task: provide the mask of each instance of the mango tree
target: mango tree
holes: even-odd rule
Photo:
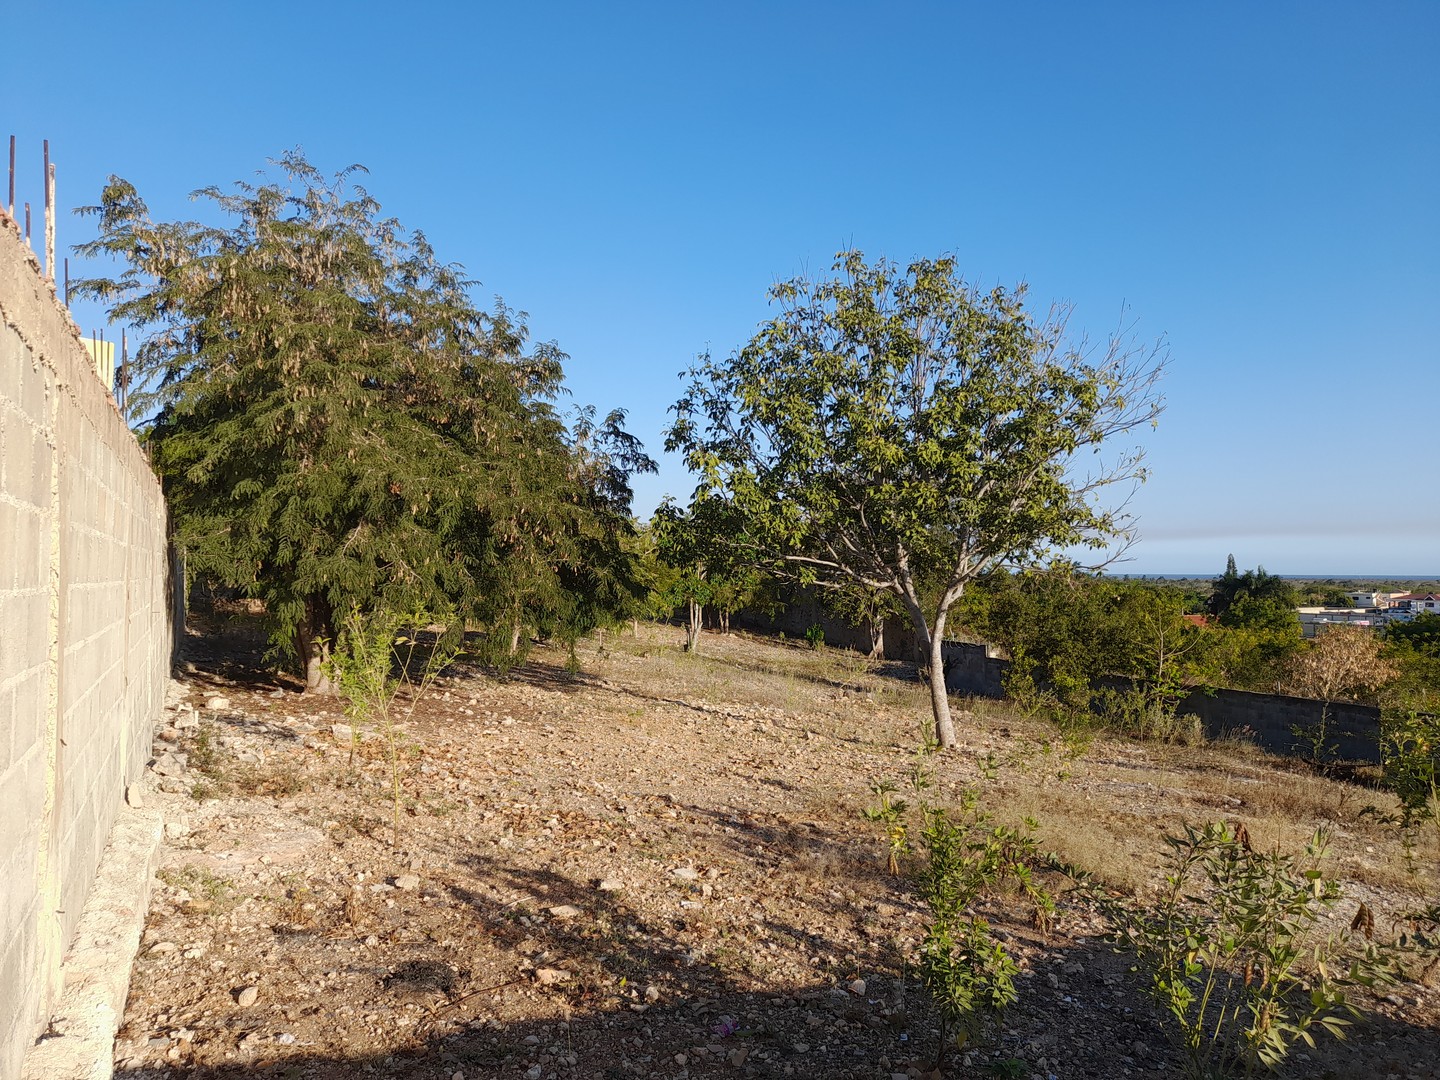
[[[937,742],[948,748],[956,743],[944,680],[943,644],[948,614],[971,580],[998,566],[1030,563],[1064,549],[1103,549],[1130,536],[1127,516],[1099,500],[1108,488],[1142,480],[1141,452],[1133,447],[1102,459],[1102,445],[1156,419],[1162,407],[1156,385],[1166,360],[1163,345],[1141,347],[1125,330],[1095,345],[1069,335],[1065,307],[1037,316],[1025,306],[1025,288],[980,290],[961,279],[953,256],[918,260],[905,267],[851,250],[838,255],[830,279],[782,281],[769,291],[777,312],[743,347],[723,361],[704,354],[692,368],[667,439],[701,478],[700,492],[721,494],[747,521],[748,537],[797,576],[822,586],[856,585],[890,593],[910,616],[927,663]]]

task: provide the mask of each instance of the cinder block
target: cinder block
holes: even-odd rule
[[[8,941],[9,947],[0,952],[0,1076],[19,1076],[21,1061],[39,1020],[41,1007],[46,1003],[39,1000],[43,982],[35,968],[37,958],[37,935],[33,925],[22,924]]]
[[[29,357],[30,363],[21,363],[19,374],[19,403],[21,410],[31,421],[43,426],[48,426],[48,403],[53,377],[45,366],[34,363],[33,357]]]

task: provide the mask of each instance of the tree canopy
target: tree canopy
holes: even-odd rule
[[[1038,317],[1026,307],[1025,287],[980,291],[960,278],[954,256],[917,260],[906,267],[846,250],[826,280],[793,279],[769,290],[777,312],[744,347],[722,361],[704,355],[693,368],[667,441],[701,477],[701,491],[723,494],[748,520],[747,534],[770,559],[818,585],[855,585],[892,594],[910,616],[927,658],[938,742],[955,744],[944,683],[942,644],[948,612],[970,581],[995,566],[1031,562],[1060,549],[1087,545],[1097,549],[1128,535],[1125,515],[1099,501],[1108,486],[1142,479],[1140,451],[1131,449],[1105,461],[1099,455],[1102,444],[1155,420],[1162,406],[1155,388],[1165,360],[1163,346],[1138,347],[1125,332],[1096,345],[1069,336],[1065,308]]]
[[[108,302],[112,317],[144,331],[131,372],[130,418],[143,428],[193,571],[265,601],[277,634],[305,663],[309,686],[324,687],[324,653],[341,611],[375,605],[513,626],[550,621],[580,628],[636,591],[622,543],[630,529],[628,472],[654,466],[622,428],[623,413],[598,422],[585,411],[572,432],[554,410],[565,356],[552,341],[531,346],[525,318],[498,301],[488,312],[476,306],[462,268],[440,262],[423,234],[402,229],[355,180],[354,168],[329,179],[294,152],[279,159],[280,179],[194,193],[227,223],[154,222],[134,185],[112,176],[99,205],[81,211],[96,216],[100,233],[80,253],[120,259],[122,274],[78,283],[78,291]]]

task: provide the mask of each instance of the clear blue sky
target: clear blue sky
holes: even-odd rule
[[[261,3],[21,3],[7,6],[0,109],[20,144],[20,198],[39,204],[40,139],[50,138],[62,209],[95,201],[107,173],[133,180],[158,216],[190,216],[189,190],[249,177],[271,156],[298,145],[326,171],[359,161],[386,211],[427,233],[443,258],[463,263],[490,293],[530,313],[533,333],[566,349],[575,400],[628,408],[634,429],[657,455],[680,372],[700,350],[732,351],[767,314],[763,291],[773,280],[825,269],[842,246],[900,259],[954,250],[972,281],[1031,284],[1034,299],[1073,301],[1076,325],[1103,335],[1128,303],[1143,337],[1167,336],[1173,354],[1160,430],[1145,436],[1153,476],[1134,501],[1142,540],[1121,572],[1220,572],[1227,553],[1280,574],[1440,574],[1440,3],[782,3]],[[659,477],[640,483],[636,510],[646,516],[664,492],[689,495],[684,469],[666,459]],[[65,216],[61,244],[88,238],[88,225]]]

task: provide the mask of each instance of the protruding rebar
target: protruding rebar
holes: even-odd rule
[[[49,143],[47,138],[43,143],[44,216],[45,274],[53,294],[56,284],[55,263],[55,166],[50,162]]]

